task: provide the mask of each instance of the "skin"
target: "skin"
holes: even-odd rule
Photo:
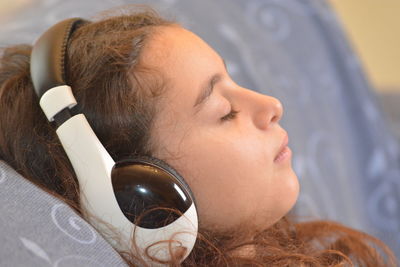
[[[174,167],[185,179],[191,188],[196,199],[200,226],[219,231],[229,231],[240,225],[246,224],[254,229],[263,229],[275,223],[291,209],[297,200],[299,189],[298,179],[291,166],[291,153],[289,148],[286,160],[279,162],[273,161],[280,150],[287,132],[279,125],[283,112],[282,104],[278,99],[249,90],[238,85],[231,79],[220,56],[197,35],[179,26],[160,27],[148,43],[142,54],[142,64],[159,71],[167,81],[167,88],[160,103],[160,111],[155,119],[151,138],[156,145],[154,155]],[[213,74],[219,74],[220,78],[213,86],[214,90],[200,110],[196,110],[193,106],[198,95]],[[224,121],[220,120],[231,111],[231,107],[239,111],[235,118]]]

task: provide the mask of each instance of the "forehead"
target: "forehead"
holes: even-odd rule
[[[188,109],[194,104],[195,98],[199,92],[201,87],[210,75],[220,71],[223,64],[218,54],[206,43],[199,37],[193,33],[179,26],[164,26],[158,27],[147,43],[142,53],[142,64],[160,73],[167,83],[167,99],[176,98],[181,102],[177,104],[183,108]]]

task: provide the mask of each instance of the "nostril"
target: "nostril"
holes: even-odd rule
[[[274,115],[271,120],[271,122],[275,123],[279,121],[280,120],[280,116],[276,115]]]

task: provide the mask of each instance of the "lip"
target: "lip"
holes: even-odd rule
[[[280,155],[287,149],[288,143],[289,141],[288,134],[285,132],[284,136],[278,151],[275,156],[274,161],[277,161]]]

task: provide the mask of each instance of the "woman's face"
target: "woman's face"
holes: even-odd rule
[[[287,148],[281,153],[287,141],[287,133],[279,124],[283,111],[281,103],[275,98],[261,94],[237,85],[230,77],[220,56],[201,39],[191,32],[179,27],[163,27],[152,37],[142,55],[146,66],[157,69],[167,79],[168,87],[160,105],[161,111],[155,119],[152,139],[157,144],[154,156],[164,160],[176,169],[185,179],[193,191],[198,207],[200,226],[219,231],[231,230],[242,224],[260,229],[272,225],[288,212],[296,201],[299,189],[298,181],[291,165],[291,151]],[[231,109],[239,111],[236,115],[230,114]]]

